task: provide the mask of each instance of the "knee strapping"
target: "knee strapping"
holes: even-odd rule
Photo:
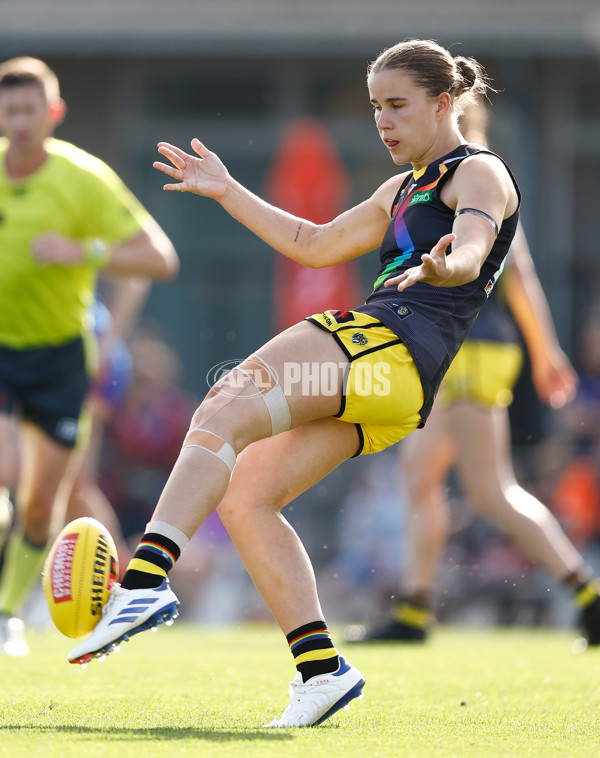
[[[232,446],[216,434],[206,429],[197,428],[189,431],[184,440],[183,447],[194,447],[202,449],[220,459],[228,468],[232,473],[236,460],[236,454]]]
[[[248,377],[261,396],[266,406],[270,416],[273,435],[289,430],[291,426],[291,416],[288,402],[274,369],[255,353],[236,369]],[[258,382],[256,376],[261,376]]]

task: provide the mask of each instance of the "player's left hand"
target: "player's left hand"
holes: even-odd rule
[[[385,281],[384,286],[396,285],[400,293],[417,282],[421,281],[436,286],[444,286],[450,275],[449,268],[447,264],[446,253],[447,248],[456,238],[456,234],[447,234],[442,237],[429,253],[421,256],[421,265],[409,268],[401,274]]]
[[[81,242],[77,241],[54,232],[50,232],[38,236],[33,242],[31,251],[34,258],[37,262],[44,266],[51,265],[77,265],[85,262],[85,252]]]

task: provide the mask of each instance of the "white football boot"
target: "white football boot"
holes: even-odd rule
[[[7,614],[0,614],[0,653],[3,653],[14,656],[23,656],[29,654],[29,647],[24,637],[24,624],[22,620],[16,617],[12,617]]]
[[[90,635],[69,654],[68,658],[71,663],[86,664],[95,657],[100,660],[110,653],[118,650],[120,642],[129,640],[131,636],[148,629],[156,629],[159,623],[171,625],[178,615],[177,608],[180,603],[170,587],[167,577],[158,588],[144,589],[124,589],[117,582],[111,590],[109,599],[102,609],[102,617]]]
[[[269,728],[305,727],[319,725],[342,708],[347,708],[352,699],[363,697],[362,688],[365,682],[361,672],[346,661],[344,657],[340,655],[338,671],[314,677],[303,683],[300,671],[296,673],[295,679],[289,683],[290,702],[280,718],[263,726]]]

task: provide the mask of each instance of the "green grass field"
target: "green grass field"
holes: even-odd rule
[[[600,755],[600,649],[576,655],[571,652],[572,633],[547,631],[481,631],[440,628],[427,646],[341,646],[366,677],[365,697],[318,728],[291,730],[266,730],[260,725],[281,713],[287,702],[287,682],[295,672],[282,635],[272,626],[242,627],[213,631],[178,623],[172,628],[139,635],[102,663],[92,663],[85,671],[65,661],[73,642],[57,633],[29,633],[32,654],[24,658],[0,657],[0,756],[36,758],[116,758],[172,756],[319,756],[353,758],[372,756],[440,757],[560,756],[595,757]],[[334,630],[340,644],[342,630]]]

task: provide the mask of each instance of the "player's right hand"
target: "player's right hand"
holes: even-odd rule
[[[158,142],[158,152],[170,161],[172,166],[158,161],[153,162],[153,167],[178,181],[178,183],[165,184],[163,189],[171,191],[185,191],[203,195],[217,200],[224,195],[229,177],[228,171],[217,155],[206,148],[198,139],[194,138],[191,142],[191,147],[197,155],[192,155],[169,143],[163,142]]]

